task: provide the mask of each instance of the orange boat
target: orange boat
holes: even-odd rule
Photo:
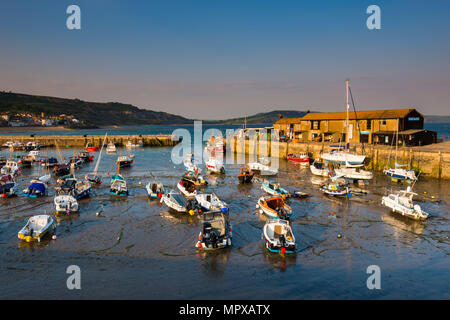
[[[259,213],[263,213],[272,218],[279,219],[279,218],[283,219],[288,220],[290,215],[293,213],[291,207],[286,204],[282,196],[266,196],[259,199],[255,208],[259,208]]]
[[[94,152],[98,151],[98,148],[94,146],[91,146],[93,145],[89,143],[85,146],[87,147],[85,148],[87,152]]]
[[[247,166],[245,166],[240,168],[240,172],[238,176],[238,178],[240,183],[250,183],[254,175],[254,172]]]

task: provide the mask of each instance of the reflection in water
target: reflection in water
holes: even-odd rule
[[[263,244],[262,248],[264,257],[266,261],[273,267],[280,270],[282,272],[286,271],[287,267],[290,266],[296,265],[297,259],[297,253],[283,255],[279,253],[273,253],[267,250]]]
[[[419,221],[413,220],[395,213],[388,212],[382,215],[381,219],[389,225],[392,226],[393,234],[396,238],[401,238],[404,234],[400,231],[407,231],[416,234],[421,234],[424,232],[426,225],[426,221]]]
[[[226,265],[229,260],[231,252],[231,248],[227,247],[229,248],[220,249],[213,251],[197,250],[197,257],[205,273],[206,274],[215,277],[221,277],[225,273]]]

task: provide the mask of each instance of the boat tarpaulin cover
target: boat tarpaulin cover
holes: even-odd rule
[[[45,191],[45,185],[42,183],[32,183],[29,188],[29,189],[33,189],[39,191],[43,191],[41,192]]]

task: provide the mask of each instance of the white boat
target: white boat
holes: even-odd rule
[[[256,207],[259,211],[260,214],[264,213],[271,218],[276,219],[289,219],[289,217],[292,213],[291,207],[286,204],[281,196],[267,196],[259,198],[258,203],[257,201]]]
[[[223,139],[222,137],[217,137],[211,136],[209,140],[207,142],[204,149],[204,152],[209,154],[214,153],[223,153],[225,150],[224,146]]]
[[[15,176],[19,171],[19,167],[18,163],[12,160],[8,160],[5,166],[1,168],[1,174],[6,175],[10,174],[13,176]]]
[[[28,154],[28,156],[32,158],[34,160],[32,161],[37,161],[39,154],[40,154],[38,150],[31,150]]]
[[[219,173],[224,174],[225,172],[225,168],[223,164],[223,161],[215,158],[214,157],[210,157],[205,163],[207,171],[211,172],[212,173]]]
[[[281,254],[290,253],[295,253],[296,247],[295,238],[293,234],[292,229],[288,221],[280,219],[267,221],[263,228],[263,234],[267,249],[272,252],[283,253]]]
[[[65,213],[63,214],[68,214],[78,212],[79,208],[78,202],[77,201],[73,196],[69,195],[59,195],[54,198],[54,202],[56,209],[56,213],[58,214]]]
[[[271,195],[281,196],[286,197],[290,195],[288,191],[285,189],[281,187],[280,183],[271,181],[266,181],[262,183],[261,188],[262,190]]]
[[[77,181],[74,186],[73,191],[72,189],[71,195],[75,197],[77,199],[81,199],[89,196],[91,191],[92,186],[91,185],[88,181]]]
[[[2,146],[8,148],[12,148],[14,146],[14,142],[10,141],[5,142]]]
[[[200,174],[202,170],[195,164],[194,163],[194,157],[193,153],[189,153],[184,160],[183,163],[187,171],[189,171]]]
[[[56,225],[53,218],[48,215],[38,215],[30,217],[26,225],[18,232],[18,238],[25,241],[29,242],[32,240],[37,240],[39,243],[43,237],[56,229]]]
[[[383,172],[385,174],[393,179],[403,180],[412,181],[416,181],[417,177],[414,170],[407,170],[403,168],[397,166],[393,168],[384,169]]]
[[[191,181],[187,179],[183,178],[182,178],[177,185],[177,188],[188,198],[192,198],[196,196],[197,194],[197,192],[195,184]]]
[[[139,148],[144,146],[143,142],[144,141],[140,140],[136,143],[131,141],[132,140],[129,140],[126,145],[127,148]]]
[[[312,164],[310,167],[310,170],[312,174],[318,176],[327,177],[330,175],[330,171],[324,164],[324,163],[316,159]]]
[[[207,214],[202,215],[202,229],[198,236],[198,240],[195,247],[199,249],[205,250],[209,250],[222,249],[231,246],[232,236],[232,230],[231,225],[222,212],[212,212]]]
[[[353,166],[347,163],[346,166],[341,166],[340,168],[336,168],[335,171],[336,175],[341,175],[345,178],[353,180],[368,180],[373,179],[373,173],[369,171],[361,169],[362,165],[353,165]]]
[[[168,208],[174,211],[182,213],[189,213],[190,215],[194,215],[195,213],[195,205],[193,201],[189,200],[188,200],[180,193],[173,190],[171,190],[171,191],[165,194],[161,197],[160,203],[164,203]]]
[[[332,177],[331,176],[331,181],[325,184],[322,184],[319,188],[322,192],[328,195],[335,196],[345,196],[350,197],[352,196],[351,192],[351,188],[350,188],[345,180],[343,180],[343,176],[341,175],[337,175]]]
[[[117,151],[115,144],[113,142],[109,142],[107,146],[106,151],[108,153],[116,153],[116,149]]]
[[[382,198],[381,204],[389,208],[394,212],[398,213],[409,218],[416,220],[424,220],[428,218],[429,214],[425,212],[421,209],[420,205],[413,203],[412,198],[416,193],[412,192],[410,187],[408,186],[406,190],[404,190],[384,196]]]
[[[47,184],[50,180],[51,179],[51,175],[49,174],[45,174],[47,175],[40,176],[37,180],[41,181],[42,182]]]
[[[275,175],[278,173],[278,169],[274,167],[271,167],[267,165],[257,162],[251,162],[246,165],[253,171],[260,171],[258,172],[262,175]]]
[[[155,180],[154,181],[150,181],[146,186],[146,190],[149,197],[153,199],[159,199],[164,195],[165,191],[163,184]]]
[[[128,190],[126,181],[123,176],[117,173],[117,174],[112,177],[111,180],[110,193],[115,195],[122,196],[127,196],[128,194]]]
[[[212,193],[207,193],[205,194],[197,194],[195,197],[198,203],[204,211],[222,211],[222,208],[224,212],[228,212],[228,204],[225,202],[219,199],[216,194]]]

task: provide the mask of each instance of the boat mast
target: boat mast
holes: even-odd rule
[[[348,150],[349,146],[349,140],[350,142],[349,133],[349,81],[347,78],[346,83],[346,113],[347,111],[346,118],[346,124],[347,128],[346,145],[347,143],[346,147]]]
[[[107,135],[107,133],[105,133],[105,135],[101,148],[99,155],[94,171],[94,175],[97,175],[98,168],[100,161],[102,153],[103,148],[106,141]]]

